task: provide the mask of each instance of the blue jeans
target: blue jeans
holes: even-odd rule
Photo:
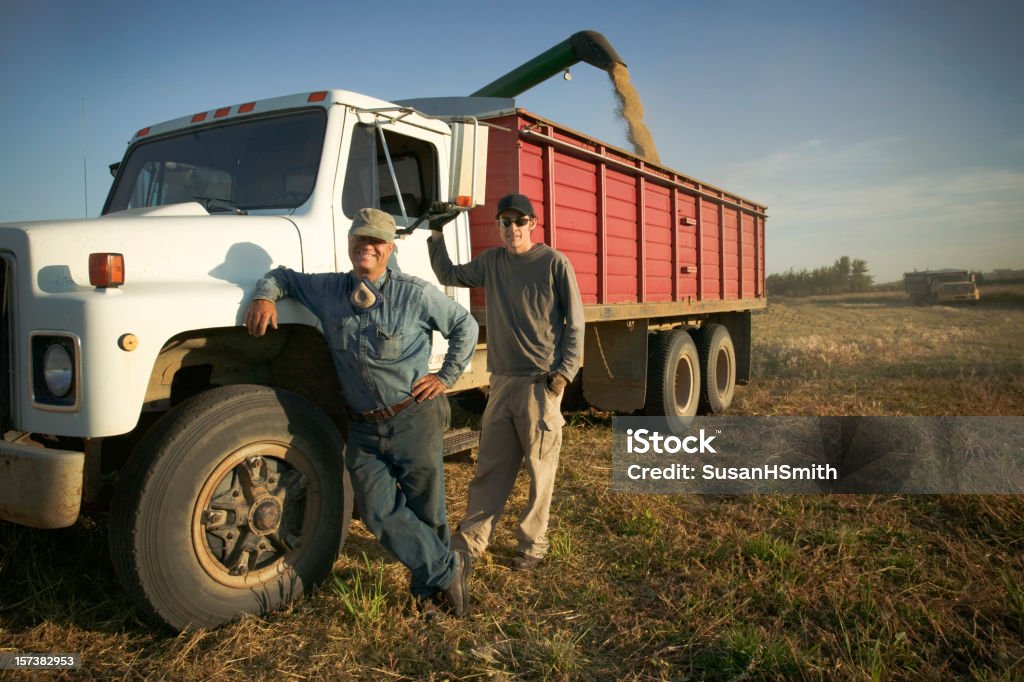
[[[411,406],[387,420],[375,423],[350,422],[345,464],[350,472],[361,520],[387,550],[411,571],[410,589],[415,597],[426,597],[449,586],[455,578],[455,557],[450,546],[450,531],[447,520],[442,449],[442,406],[440,400],[429,400]]]

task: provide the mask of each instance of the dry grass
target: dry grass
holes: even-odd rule
[[[514,545],[509,518],[498,529],[493,555],[472,574],[474,616],[423,624],[412,611],[404,572],[357,523],[331,580],[315,595],[279,612],[212,631],[172,635],[140,622],[117,585],[106,554],[103,519],[86,519],[70,530],[41,532],[0,524],[0,650],[82,652],[84,678],[425,679],[1017,679],[1024,664],[1024,507],[1021,497],[949,496],[643,496],[610,493],[610,418],[597,412],[570,415],[553,513],[551,558],[535,575],[521,575],[504,567]],[[896,295],[777,302],[755,321],[755,379],[737,392],[737,414],[1021,414],[1023,410],[1024,308],[1000,305],[965,308],[912,308]],[[460,518],[472,465],[455,461],[448,464],[450,517]],[[522,507],[526,489],[520,484],[510,505],[512,516]]]
[[[875,415],[1020,415],[1024,406],[1024,348],[1019,331],[1024,325],[1024,287],[983,288],[979,305],[912,307],[902,293],[863,294],[774,301],[768,311],[754,315],[754,382],[738,393],[734,411],[740,414]]]

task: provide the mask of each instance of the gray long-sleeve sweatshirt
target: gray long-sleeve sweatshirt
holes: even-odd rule
[[[502,247],[489,249],[464,265],[453,265],[443,241],[435,232],[427,242],[433,271],[442,284],[467,287],[484,287],[486,298],[487,368],[491,373],[512,376],[528,376],[551,372],[561,373],[571,381],[581,365],[584,336],[584,311],[574,271],[568,259],[561,253],[543,244],[535,244],[525,254],[517,255]]]

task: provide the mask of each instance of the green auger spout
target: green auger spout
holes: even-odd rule
[[[603,35],[595,31],[581,31],[473,93],[473,97],[501,97],[512,98],[564,70],[581,61],[585,62],[603,70],[609,70],[615,63],[626,65]]]

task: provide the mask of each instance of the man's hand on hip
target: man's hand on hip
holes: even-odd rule
[[[425,400],[431,400],[446,390],[447,386],[440,380],[436,374],[428,374],[415,381],[412,387],[412,396],[418,402],[422,402]]]
[[[268,325],[274,329],[277,329],[277,312],[275,303],[265,299],[253,299],[249,305],[244,316],[243,322],[251,335],[259,337],[264,335],[267,329]]]

